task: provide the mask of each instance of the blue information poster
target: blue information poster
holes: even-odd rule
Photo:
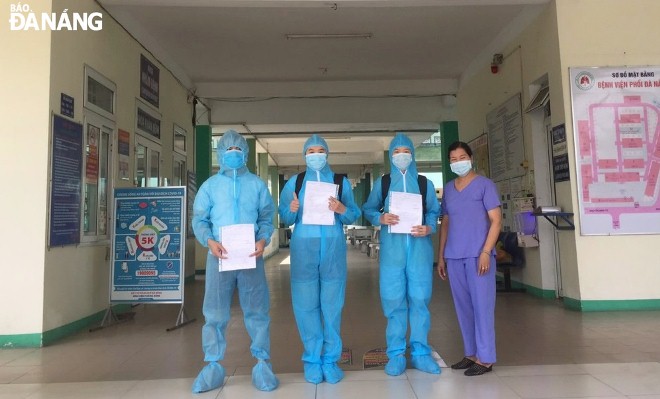
[[[113,255],[111,277],[111,302],[128,302],[135,303],[144,302],[183,303],[183,287],[185,243],[185,218],[186,194],[185,187],[153,187],[151,188],[123,188],[114,190],[115,216],[115,225],[113,237]]]
[[[58,115],[54,115],[53,122],[52,167],[50,197],[49,242],[49,247],[58,246],[73,245],[80,243],[81,195],[82,164],[83,150],[83,129],[81,124],[69,120]]]

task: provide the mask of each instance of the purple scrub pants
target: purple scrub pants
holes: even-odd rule
[[[478,263],[478,258],[446,259],[447,270],[456,311],[463,338],[465,356],[474,356],[483,363],[496,363],[494,315],[496,294],[496,283],[495,279],[496,267],[495,257],[491,256],[490,270],[483,276],[477,275]]]

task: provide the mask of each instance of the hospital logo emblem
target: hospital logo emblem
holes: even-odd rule
[[[590,89],[594,86],[594,82],[595,80],[592,74],[588,73],[590,72],[583,71],[578,74],[575,79],[575,83],[578,88],[585,91]]]

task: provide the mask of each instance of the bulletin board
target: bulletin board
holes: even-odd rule
[[[472,160],[473,168],[477,173],[486,177],[490,177],[489,159],[488,148],[488,134],[483,134],[468,142],[468,144],[472,150]]]
[[[497,107],[487,114],[489,166],[491,178],[496,182],[525,175],[525,170],[522,165],[525,158],[524,147],[522,121],[522,114],[520,94],[516,94],[504,103]]]

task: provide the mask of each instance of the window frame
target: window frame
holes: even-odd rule
[[[176,177],[175,172],[175,166],[177,163],[181,164],[181,176],[177,176],[181,178],[180,184],[172,184],[175,186],[187,186],[187,158],[184,154],[176,153],[173,153],[172,168],[172,178],[171,180],[173,183]]]
[[[173,153],[177,153],[186,156],[188,147],[188,137],[187,132],[184,128],[180,126],[175,123],[173,126],[173,141],[172,145]],[[179,133],[179,135],[184,137],[184,149],[177,147],[176,143],[177,133]]]
[[[93,243],[104,243],[111,239],[111,223],[113,211],[112,193],[114,188],[114,167],[115,163],[114,144],[116,137],[117,131],[115,122],[90,110],[84,110],[83,115],[83,152],[81,184],[81,216],[80,239],[80,244]],[[85,193],[87,185],[87,172],[88,160],[87,151],[89,143],[89,125],[99,128],[99,133],[98,144],[99,160],[97,181],[96,188],[95,220],[96,234],[89,234],[85,230],[85,223],[86,203]],[[102,207],[101,197],[102,191],[104,191],[105,197],[105,234],[99,234],[98,231],[101,220],[100,218]],[[102,168],[101,160],[105,151],[106,162],[105,169],[106,173],[105,180],[105,189],[102,190],[101,177]],[[101,147],[104,143],[103,136],[107,134],[106,148]]]
[[[117,93],[117,88],[116,84],[95,70],[90,65],[84,64],[84,79],[83,86],[84,90],[83,97],[83,107],[97,114],[110,120],[115,120]],[[88,97],[89,95],[89,85],[88,83],[90,77],[105,87],[112,92],[112,113],[89,101]]]
[[[161,144],[151,139],[151,135],[147,136],[137,133],[135,134],[134,151],[134,165],[135,177],[134,181],[136,187],[158,187],[163,185],[163,172],[162,168],[163,160],[163,152]],[[149,174],[145,174],[145,186],[139,186],[138,163],[138,153],[137,146],[141,146],[146,148],[145,157],[145,170],[149,172]],[[157,186],[152,186],[148,184],[150,178],[151,180],[150,172],[152,168],[151,161],[152,151],[157,151],[159,155],[158,174],[157,180],[158,182]]]

